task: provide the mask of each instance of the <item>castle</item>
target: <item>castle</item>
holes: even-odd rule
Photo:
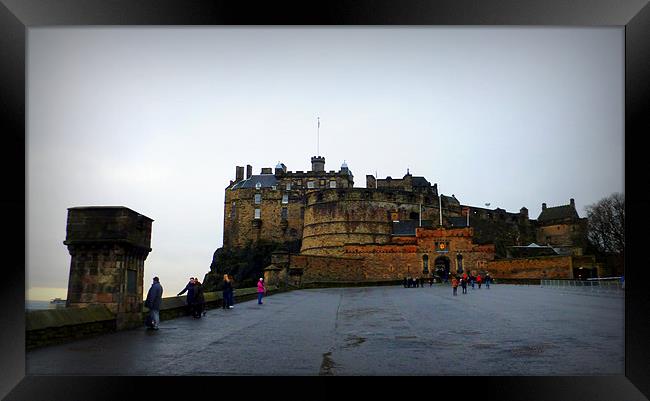
[[[271,265],[265,269],[271,280],[320,281],[362,281],[399,279],[407,275],[425,275],[436,274],[446,277],[451,273],[469,270],[475,273],[489,271],[493,274],[514,277],[521,276],[573,278],[577,263],[595,270],[593,258],[583,256],[586,221],[578,216],[573,198],[568,205],[547,208],[544,203],[538,220],[530,220],[525,206],[516,213],[461,204],[457,197],[438,194],[437,183],[431,184],[426,178],[411,175],[409,171],[401,178],[366,176],[366,188],[354,187],[354,176],[345,161],[338,171],[325,171],[325,157],[313,156],[310,171],[288,171],[284,163],[278,163],[274,169],[262,167],[260,175],[253,175],[251,164],[245,167],[237,166],[235,177],[225,190],[224,215],[224,249],[231,249],[266,241],[281,244],[284,250],[275,254]],[[513,267],[508,264],[522,259],[535,262]]]

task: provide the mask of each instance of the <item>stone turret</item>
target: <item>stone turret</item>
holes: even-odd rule
[[[142,317],[144,274],[144,263],[151,249],[151,232],[153,220],[126,207],[114,206],[98,206],[94,207],[74,207],[68,209],[67,232],[65,243],[71,256],[70,271],[66,307],[83,307],[94,304],[104,304],[112,312],[116,314],[116,324],[118,329],[142,326]]]
[[[317,172],[324,172],[325,170],[324,165],[325,167],[325,158],[321,156],[315,156],[311,158],[312,167],[312,171]]]

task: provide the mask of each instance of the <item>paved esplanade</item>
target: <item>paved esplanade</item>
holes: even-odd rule
[[[246,374],[265,375],[535,375],[579,375],[624,374],[624,300],[622,296],[592,295],[582,290],[564,291],[533,286],[493,285],[491,289],[468,289],[468,294],[453,297],[449,286],[436,285],[425,288],[379,287],[301,290],[269,296],[260,307],[255,300],[237,304],[233,310],[210,310],[207,317],[197,320],[187,317],[161,322],[161,329],[157,332],[140,329],[114,333],[91,339],[34,350],[26,354],[27,374],[120,375],[215,375]]]

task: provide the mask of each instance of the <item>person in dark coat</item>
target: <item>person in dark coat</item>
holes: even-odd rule
[[[405,278],[404,276],[403,283],[404,288],[407,288],[408,282],[406,276]]]
[[[159,322],[160,320],[159,315],[163,290],[158,277],[154,277],[152,285],[149,290],[145,301],[145,305],[149,310],[150,315],[153,322],[153,329],[158,331],[159,327]]]
[[[490,285],[491,277],[489,273],[486,273],[485,279],[484,281],[487,289],[491,288],[490,287]]]
[[[187,292],[186,304],[188,309],[188,313],[192,315],[193,315],[194,293],[195,278],[191,277],[189,282],[183,290],[176,295],[180,296],[186,292]]]
[[[195,279],[194,291],[194,295],[193,302],[194,300],[193,315],[194,318],[201,318],[204,308],[205,299],[202,285],[198,279]]]
[[[460,283],[462,288],[462,292],[463,294],[467,294],[467,282],[469,278],[463,278],[465,277],[461,278]]]

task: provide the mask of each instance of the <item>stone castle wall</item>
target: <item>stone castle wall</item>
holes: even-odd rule
[[[247,243],[262,240],[278,242],[284,242],[300,240],[302,236],[303,226],[303,198],[299,192],[291,190],[287,191],[285,187],[278,186],[277,189],[266,188],[256,189],[252,188],[240,189],[233,191],[226,191],[224,207],[224,247],[244,247]],[[255,204],[255,194],[261,194],[261,204]],[[287,219],[282,218],[282,208],[287,208]],[[255,211],[258,207],[260,211],[260,219],[255,219]],[[288,203],[282,203],[283,194],[288,194]]]
[[[542,278],[547,279],[569,279],[573,278],[573,256],[546,256],[544,257],[518,258],[495,260],[487,263],[487,269],[493,278],[527,278],[538,279]]]
[[[307,198],[304,219],[303,239],[301,253],[325,255],[343,255],[345,244],[387,244],[391,241],[392,229],[392,221],[418,218],[422,209],[422,220],[439,220],[438,198],[422,193],[416,193],[405,191],[356,188],[347,189],[331,189],[308,193]],[[443,222],[446,217],[460,215],[459,211],[443,209]]]
[[[570,246],[580,242],[580,238],[584,236],[586,231],[586,219],[583,219],[583,221],[575,222],[560,223],[551,225],[538,226],[536,232],[536,240],[538,244],[544,245],[548,244],[556,246]]]

